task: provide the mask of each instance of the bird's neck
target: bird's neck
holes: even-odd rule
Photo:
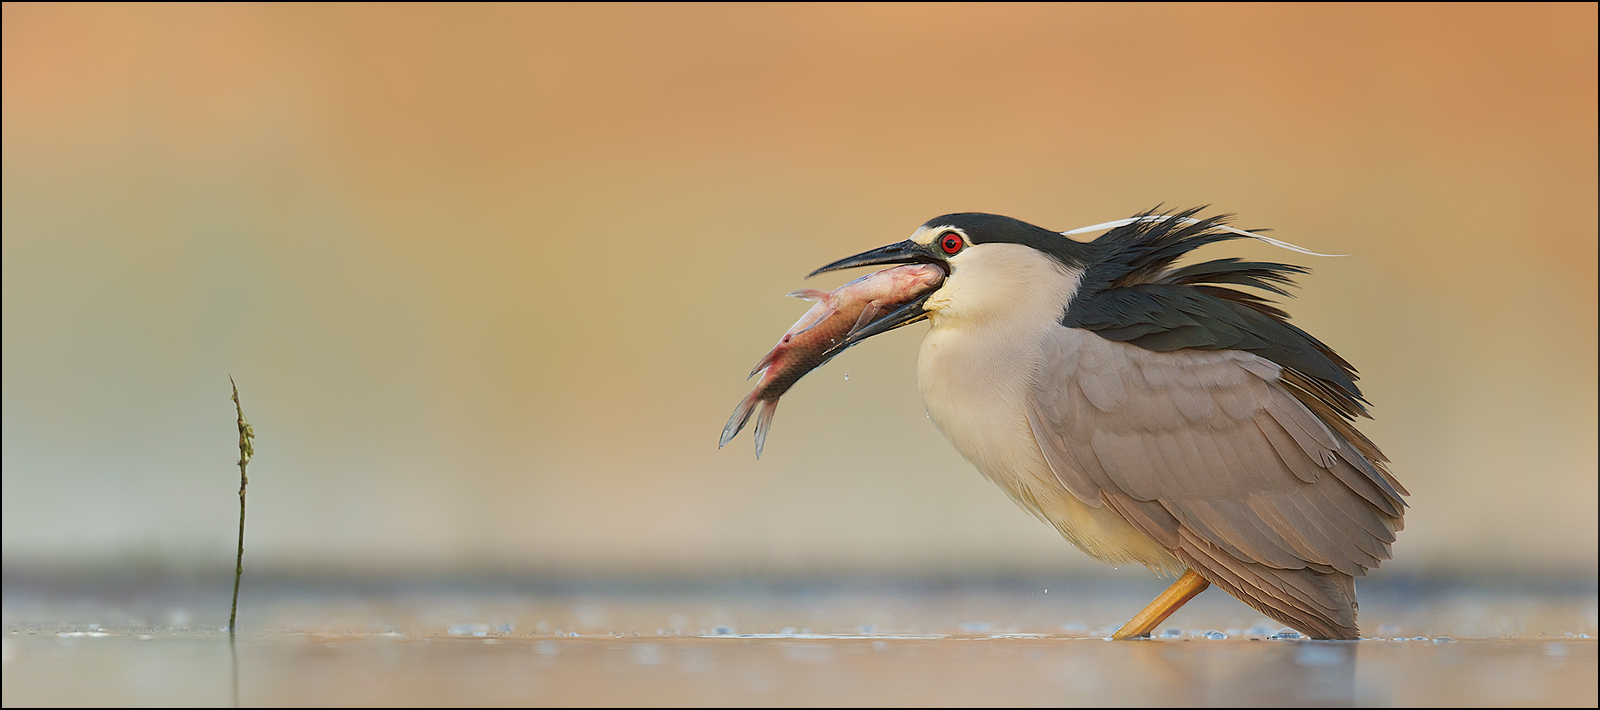
[[[1042,344],[1047,334],[1058,327],[1064,305],[1072,296],[1081,272],[1065,268],[1028,247],[1008,244],[988,244],[972,248],[937,293],[926,302],[932,324],[919,352],[918,382],[929,417],[972,464],[1009,491],[1015,487],[1005,482],[1037,462],[1008,460],[1031,439],[1024,408],[1036,381]]]

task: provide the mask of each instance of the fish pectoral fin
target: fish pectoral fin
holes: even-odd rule
[[[801,289],[786,294],[787,297],[798,298],[809,301],[824,301],[831,295],[829,292],[812,289]]]
[[[881,310],[876,303],[869,302],[863,309],[856,322],[848,332],[845,337],[847,338],[863,328],[872,322]]]
[[[823,301],[822,305],[812,307],[817,310],[817,318],[811,324],[800,330],[787,334],[786,338],[792,338],[808,331],[820,324],[826,321],[834,315],[839,312],[838,308]]]

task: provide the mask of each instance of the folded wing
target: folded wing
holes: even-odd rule
[[[1292,385],[1295,374],[1260,356],[1239,350],[1182,349],[1162,352],[1111,340],[1083,328],[1061,327],[1046,339],[1030,419],[1035,437],[1058,479],[1072,494],[1090,506],[1107,505],[1180,558],[1187,566],[1269,616],[1323,638],[1356,638],[1354,579],[1389,558],[1396,531],[1403,527],[1403,503],[1387,472],[1361,449],[1380,453],[1343,421],[1315,403],[1315,397]]]

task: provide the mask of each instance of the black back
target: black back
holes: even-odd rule
[[[1243,237],[1217,228],[1228,219],[1226,214],[1190,223],[1179,219],[1144,221],[1112,229],[1091,243],[1078,290],[1060,320],[1063,326],[1091,330],[1103,337],[1159,352],[1189,348],[1211,350],[1226,349],[1248,351],[1307,377],[1334,409],[1347,418],[1366,413],[1355,369],[1325,344],[1288,322],[1289,315],[1263,297],[1229,288],[1244,285],[1287,297],[1283,286],[1293,285],[1292,275],[1309,273],[1304,267],[1272,262],[1249,262],[1227,258],[1171,269],[1172,262],[1201,246]],[[1192,218],[1198,208],[1172,215],[1179,218]]]

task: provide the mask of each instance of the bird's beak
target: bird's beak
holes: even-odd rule
[[[949,267],[943,258],[935,254],[929,246],[907,240],[878,248],[836,261],[813,271],[807,278],[826,272],[864,266],[918,263],[934,263],[949,272]]]
[[[838,260],[813,271],[807,278],[825,272],[867,266],[920,263],[936,264],[948,275],[950,266],[943,256],[935,253],[930,246],[907,240]],[[878,318],[850,334],[824,355],[829,358],[841,351],[868,338],[926,319],[927,315],[923,305],[938,288],[933,288],[885,315]]]

